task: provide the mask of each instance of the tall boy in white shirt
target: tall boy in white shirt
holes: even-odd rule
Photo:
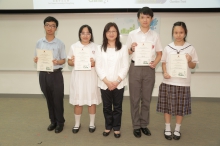
[[[155,81],[155,69],[158,63],[160,62],[162,54],[162,46],[158,34],[154,31],[150,29],[150,24],[153,19],[153,11],[148,7],[143,7],[138,11],[137,15],[140,26],[138,29],[134,30],[129,33],[128,38],[126,44],[128,48],[128,51],[131,56],[131,63],[129,71],[129,87],[130,97],[131,115],[132,119],[133,131],[134,136],[138,138],[141,137],[141,130],[145,135],[150,136],[151,132],[147,127],[149,123],[150,108],[150,104]],[[152,44],[152,54],[150,66],[135,66],[135,47],[140,43],[144,43],[146,42]],[[140,104],[141,101],[141,106]]]

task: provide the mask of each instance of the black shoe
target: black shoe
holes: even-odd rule
[[[170,131],[165,131],[164,129],[164,135],[167,140],[172,140],[172,136],[172,132]],[[171,135],[166,135],[165,132],[170,132],[171,134]]]
[[[136,138],[140,138],[141,137],[141,133],[140,129],[135,129],[134,128],[133,133]]]
[[[181,133],[178,131],[174,131],[177,132],[180,134],[180,136],[178,136],[173,133],[173,139],[175,140],[179,140],[181,138]]]
[[[62,132],[64,125],[65,124],[58,124],[55,129],[55,133],[59,133]]]
[[[118,134],[114,133],[114,137],[116,138],[120,138],[121,134],[119,132]]]
[[[72,132],[76,134],[76,132],[77,134],[79,130],[81,126],[81,125],[78,127],[73,127]]]
[[[150,136],[151,136],[151,134],[150,130],[146,127],[147,128],[141,128],[141,130],[145,135]]]
[[[56,123],[52,123],[48,126],[47,130],[50,131],[54,130],[55,129],[57,124]]]
[[[96,127],[94,126],[89,126],[89,132],[92,133],[96,130]]]
[[[111,131],[111,129],[109,132],[105,132],[104,130],[103,135],[104,137],[105,135],[105,137],[109,135]]]

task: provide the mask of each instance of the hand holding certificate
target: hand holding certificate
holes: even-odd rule
[[[138,44],[135,49],[135,66],[150,66],[152,54],[151,52],[152,50],[152,44],[150,43],[138,43]]]
[[[37,64],[37,71],[42,71],[53,72],[53,61],[52,63],[53,58],[53,54],[52,50],[49,50],[37,49],[37,55],[38,59]]]
[[[186,55],[184,54],[171,54],[170,57],[170,65],[169,72],[171,77],[187,78],[187,62]]]
[[[90,54],[90,49],[85,47],[83,48],[76,48],[74,53],[75,55],[74,54],[75,58],[75,67],[74,65],[75,70],[91,70]]]

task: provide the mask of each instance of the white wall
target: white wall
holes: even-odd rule
[[[38,73],[32,69],[23,70],[18,68],[4,69],[9,65],[16,65],[22,59],[23,62],[29,62],[30,66],[34,66],[33,59],[33,51],[37,40],[44,36],[43,23],[44,18],[49,15],[55,16],[60,22],[60,26],[57,35],[66,45],[66,52],[68,52],[70,45],[78,40],[77,34],[79,27],[83,24],[91,24],[93,30],[96,43],[101,43],[102,39],[102,32],[105,24],[110,21],[114,21],[115,14],[111,14],[106,14],[32,14],[0,14],[0,50],[1,48],[0,57],[0,94],[41,94],[38,81]],[[219,25],[220,27],[220,13],[157,13],[161,18],[161,23],[160,34],[163,47],[164,46],[171,42],[171,29],[174,22],[179,21],[185,21],[188,27],[189,31],[188,41],[193,44],[198,52],[200,62],[199,66],[204,68],[204,71],[197,69],[192,76],[192,81],[191,85],[192,97],[215,97],[220,98],[220,72],[214,70],[220,70],[220,61],[218,61],[220,52],[219,46],[220,46],[219,36],[220,32]],[[69,89],[70,71],[65,71],[63,72],[65,84],[65,95],[69,95]],[[158,96],[158,87],[162,80],[162,76],[160,72],[156,72],[156,82],[153,94],[153,96]],[[16,54],[13,50],[17,51],[30,48],[29,53],[21,55]],[[128,89],[125,92],[125,96],[129,95]],[[125,42],[126,37],[122,38],[122,42]],[[4,49],[4,55],[1,54]],[[214,68],[213,71],[208,69]],[[20,64],[21,66],[25,64]]]
[[[21,70],[35,71],[36,67],[32,61],[37,40],[38,40],[44,36],[43,19],[49,15],[56,17],[59,21],[59,26],[55,36],[62,40],[66,47],[66,51],[68,54],[70,46],[78,40],[78,29],[84,24],[88,24],[92,27],[95,41],[95,43],[100,44],[102,43],[102,35],[104,27],[108,22],[115,21],[115,18],[125,16],[136,18],[136,13],[87,13],[89,14],[81,13],[56,13],[52,14],[0,14],[0,46],[1,50],[0,57],[0,70]],[[219,61],[220,63],[220,49],[216,46],[220,46],[219,36],[220,32],[219,25],[220,27],[220,13],[155,13],[160,22],[159,26],[160,30],[159,34],[161,39],[162,46],[164,47],[172,41],[171,33],[173,24],[178,21],[185,21],[189,32],[186,40],[194,46],[198,54],[200,63],[195,70],[197,72],[220,72]],[[122,43],[126,43],[127,36],[123,34]],[[67,64],[63,70],[70,71]],[[155,70],[161,72],[161,66]],[[7,63],[4,61],[9,60]]]
[[[0,71],[0,94],[42,94],[40,90],[38,78],[38,74],[37,72],[29,71]],[[194,73],[193,75],[192,73],[191,91],[192,97],[211,97],[220,98],[220,73]],[[63,73],[64,79],[65,89],[64,91],[65,95],[69,95],[69,90],[70,76],[71,72],[64,71]],[[153,92],[153,96],[157,96],[158,94],[158,87],[160,84],[162,80],[162,74],[160,73],[156,73],[156,78],[155,87]],[[129,96],[129,93],[127,89],[124,94],[125,96]]]

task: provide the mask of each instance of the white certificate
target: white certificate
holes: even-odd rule
[[[187,60],[185,54],[171,54],[170,57],[170,66],[169,73],[171,77],[187,78]]]
[[[152,43],[138,43],[138,44],[135,48],[135,66],[150,66],[152,55]]]
[[[37,55],[38,59],[37,66],[37,71],[42,71],[53,72],[53,61],[52,63],[53,59],[53,54],[52,50],[49,50],[37,49]]]
[[[77,70],[91,70],[90,54],[90,50],[91,52],[90,48],[85,47],[83,48],[76,48],[74,52],[75,58],[74,69]]]

